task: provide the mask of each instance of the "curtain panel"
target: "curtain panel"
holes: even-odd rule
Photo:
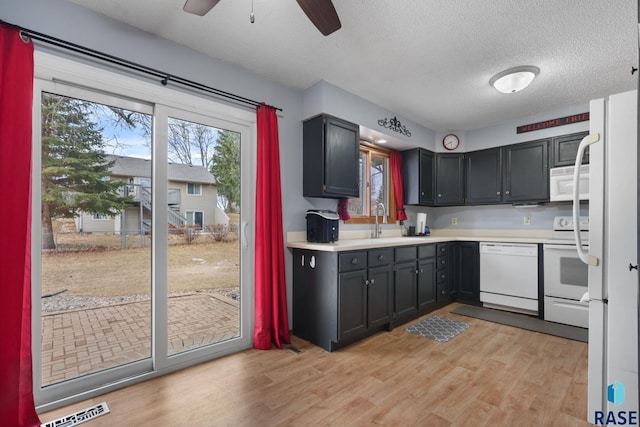
[[[3,192],[4,203],[0,213],[0,258],[2,262],[2,271],[0,307],[0,321],[3,344],[0,353],[0,426],[36,426],[40,424],[34,405],[31,342],[31,169],[32,135],[33,72],[33,44],[29,41],[24,42],[17,30],[0,25],[0,180],[7,190]]]
[[[399,221],[403,221],[407,220],[407,216],[404,207],[403,177],[402,164],[402,154],[394,150],[390,152],[390,165],[394,190],[397,214],[395,218]]]
[[[272,342],[279,348],[290,342],[287,307],[282,217],[281,184],[277,115],[274,108],[261,103],[257,110],[257,170],[255,268],[255,310],[254,347],[258,349],[270,349]]]

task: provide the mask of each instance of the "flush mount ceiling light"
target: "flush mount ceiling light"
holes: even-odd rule
[[[534,66],[521,66],[506,70],[497,74],[491,78],[489,83],[502,93],[513,93],[518,92],[526,88],[534,79],[538,74],[540,70]]]

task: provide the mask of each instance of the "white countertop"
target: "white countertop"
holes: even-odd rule
[[[305,233],[289,233],[287,237],[287,247],[292,248],[334,252],[411,245],[456,241],[500,242],[509,243],[521,243],[538,244],[551,242],[551,233],[544,230],[525,231],[521,230],[457,230],[453,232],[435,232],[428,236],[404,237],[396,234],[386,237],[376,238],[364,238],[356,234],[348,235],[334,243],[313,243],[307,242]]]

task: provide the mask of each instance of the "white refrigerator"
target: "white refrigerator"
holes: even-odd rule
[[[638,98],[635,90],[590,101],[590,133],[581,144],[581,148],[590,145],[589,250],[581,258],[588,263],[588,295],[584,295],[589,302],[588,383],[588,420],[592,422],[606,420],[612,410],[617,415],[621,411],[638,411],[639,404],[638,361],[638,252],[638,195],[638,134]],[[579,244],[579,232],[575,237]]]

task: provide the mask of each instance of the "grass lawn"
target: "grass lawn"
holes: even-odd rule
[[[143,248],[119,249],[103,249],[113,245],[101,244],[99,239],[108,238],[119,240],[118,236],[86,236],[74,235],[73,239],[86,239],[80,243],[81,247],[95,248],[90,250],[59,252],[45,252],[42,256],[42,294],[44,295],[66,290],[65,296],[121,296],[150,294],[151,284],[151,250],[149,245]],[[189,245],[182,242],[171,242],[168,255],[169,293],[205,289],[239,287],[240,250],[238,238],[225,242],[216,242],[205,236],[198,236],[195,242]]]

